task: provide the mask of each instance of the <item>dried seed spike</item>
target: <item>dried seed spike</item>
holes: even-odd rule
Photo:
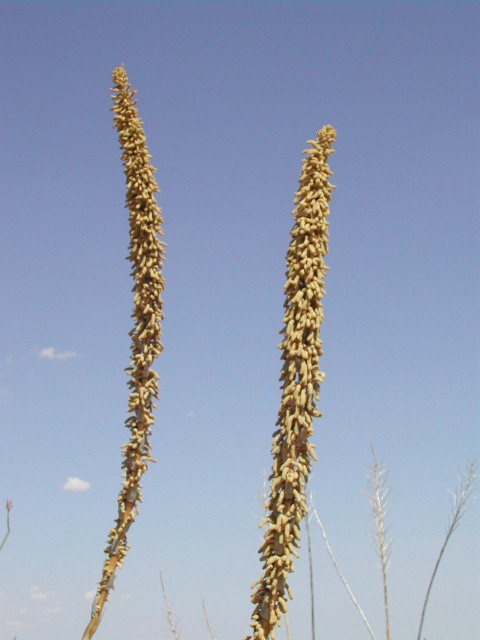
[[[294,547],[299,541],[299,523],[306,513],[305,485],[312,462],[315,458],[313,445],[308,441],[313,432],[311,420],[319,415],[313,400],[317,398],[319,385],[323,380],[318,371],[319,357],[323,354],[319,337],[320,325],[323,318],[322,299],[324,295],[323,279],[327,270],[323,260],[328,251],[328,202],[333,188],[326,180],[331,174],[327,162],[335,136],[334,128],[327,126],[318,132],[316,140],[306,142],[312,146],[305,151],[299,188],[295,196],[294,225],[290,235],[292,239],[287,254],[287,281],[284,287],[285,294],[283,340],[281,345],[283,365],[281,374],[282,396],[272,447],[273,462],[268,506],[271,511],[260,550],[260,559],[266,569],[260,581],[255,583],[252,598],[254,608],[251,624],[253,631],[252,640],[275,639],[274,627],[280,623],[281,615],[287,611],[286,592],[291,599],[292,595],[285,581],[286,575],[294,570],[292,557],[299,557]],[[279,550],[279,539],[284,540],[284,552],[282,556],[273,554]],[[283,581],[278,580],[279,562],[282,568]]]
[[[162,272],[165,244],[160,240],[163,235],[161,210],[156,203],[154,194],[159,192],[145,141],[142,122],[138,115],[134,98],[136,91],[132,91],[123,64],[112,73],[114,86],[112,90],[114,125],[118,133],[127,188],[126,201],[130,214],[130,254],[128,259],[132,263],[131,274],[134,280],[134,317],[136,326],[130,333],[132,340],[130,366],[126,369],[130,379],[128,385],[131,391],[128,403],[130,417],[125,421],[132,434],[129,444],[122,447],[124,479],[118,501],[118,515],[115,527],[110,533],[111,544],[108,548],[101,581],[95,598],[90,621],[81,640],[90,640],[98,627],[102,611],[115,577],[116,568],[120,568],[128,549],[125,538],[127,530],[138,512],[137,503],[141,502],[140,480],[147,468],[146,462],[151,460],[148,437],[151,432],[149,427],[153,424],[152,398],[158,398],[158,376],[152,375],[149,368],[155,359],[162,351],[160,322],[163,318],[161,295],[164,287]]]

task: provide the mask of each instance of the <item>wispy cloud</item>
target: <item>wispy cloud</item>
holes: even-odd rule
[[[41,349],[38,355],[40,359],[55,361],[63,361],[72,359],[77,357],[77,353],[74,351],[56,352],[54,347],[46,347],[48,348]]]
[[[35,585],[31,588],[30,598],[34,601],[45,601],[50,599],[52,594],[48,593],[42,591],[39,586]]]
[[[50,615],[54,615],[58,614],[62,612],[62,608],[58,606],[54,607],[47,607],[46,609],[46,613]]]
[[[66,482],[63,486],[62,489],[67,492],[71,492],[75,493],[82,492],[86,492],[90,490],[91,486],[89,482],[76,477],[69,477]]]

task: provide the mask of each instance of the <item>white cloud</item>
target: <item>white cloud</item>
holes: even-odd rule
[[[35,585],[31,588],[30,599],[36,601],[42,601],[49,600],[51,596],[51,594],[44,592],[36,585]]]
[[[66,482],[63,486],[62,489],[67,492],[71,492],[75,493],[80,492],[86,492],[90,490],[91,486],[89,482],[75,477],[69,477]]]
[[[40,359],[44,359],[54,361],[63,361],[75,358],[77,357],[77,353],[75,351],[55,352],[55,347],[46,347],[48,348],[41,349],[38,355]]]
[[[58,613],[62,612],[62,608],[57,606],[58,607],[47,607],[46,609],[46,613],[52,615],[58,614]]]

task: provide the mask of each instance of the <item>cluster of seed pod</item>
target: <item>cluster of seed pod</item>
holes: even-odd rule
[[[334,187],[327,182],[332,174],[328,166],[328,156],[334,152],[331,147],[335,140],[336,132],[330,125],[318,131],[316,140],[306,142],[312,146],[304,152],[299,188],[295,197],[294,224],[286,260],[287,268],[286,296],[281,345],[283,365],[281,376],[282,398],[272,448],[273,463],[267,511],[267,516],[260,526],[266,526],[264,540],[260,550],[263,572],[261,579],[252,585],[252,602],[255,606],[251,623],[254,640],[275,639],[275,626],[280,625],[282,613],[287,613],[287,595],[293,597],[286,581],[293,568],[293,556],[297,557],[300,540],[300,522],[307,513],[305,489],[312,463],[316,458],[313,445],[309,441],[313,434],[313,419],[321,416],[316,406],[324,374],[319,371],[319,359],[323,352],[320,337],[320,326],[323,319],[322,299],[325,294],[324,279],[327,269],[323,258],[328,252],[328,227],[329,203]]]
[[[127,369],[130,392],[126,425],[131,431],[130,441],[122,449],[124,470],[122,488],[118,500],[118,516],[115,526],[109,533],[102,576],[93,604],[90,622],[83,636],[83,640],[90,640],[98,626],[101,614],[109,592],[113,585],[116,569],[121,567],[129,548],[126,537],[129,528],[138,513],[138,503],[142,502],[140,480],[147,469],[147,463],[151,461],[149,437],[154,419],[154,400],[158,398],[158,376],[150,367],[162,351],[161,336],[161,323],[163,316],[161,295],[164,288],[162,269],[165,256],[165,245],[159,238],[163,236],[161,211],[153,195],[160,191],[154,176],[155,170],[151,165],[142,122],[138,115],[134,98],[136,91],[132,91],[123,65],[113,71],[114,88],[112,90],[114,125],[118,132],[127,187],[126,206],[130,213],[130,232],[129,259],[132,264],[131,272],[134,282],[134,306],[133,313],[134,327],[130,333],[132,341],[130,365]]]

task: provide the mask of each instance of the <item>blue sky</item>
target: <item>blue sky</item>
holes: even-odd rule
[[[128,364],[131,303],[124,179],[109,98],[112,70],[123,62],[137,96],[160,189],[166,242],[164,352],[156,367],[161,378],[151,466],[144,480],[144,504],[129,537],[131,548],[96,637],[141,640],[168,637],[159,579],[161,571],[183,640],[208,637],[202,616],[202,597],[219,639],[244,637],[250,629],[250,585],[260,577],[258,521],[264,470],[270,469],[270,445],[279,403],[280,339],[286,254],[304,143],[327,123],[337,129],[332,181],[337,187],[332,200],[321,370],[326,372],[315,436],[318,459],[310,485],[336,557],[380,638],[384,638],[381,583],[371,543],[365,472],[370,462],[370,442],[387,465],[392,488],[390,589],[392,633],[395,640],[415,639],[425,590],[449,519],[449,496],[465,463],[479,451],[479,58],[480,12],[477,3],[164,2],[1,2],[0,7],[0,60],[2,76],[0,286],[0,412],[2,428],[1,500],[12,499],[11,534],[0,557],[0,637],[9,640],[61,640],[81,637],[89,618],[92,591],[100,578],[106,536],[115,519],[128,392],[124,370]],[[430,602],[424,634],[428,640],[479,640],[478,506],[469,511],[447,549]],[[317,637],[326,640],[361,640],[368,635],[329,563],[318,528],[313,529]],[[295,597],[288,610],[292,637],[309,638],[308,576],[305,544],[290,583]],[[85,491],[64,490],[69,478],[79,478],[84,484]]]

